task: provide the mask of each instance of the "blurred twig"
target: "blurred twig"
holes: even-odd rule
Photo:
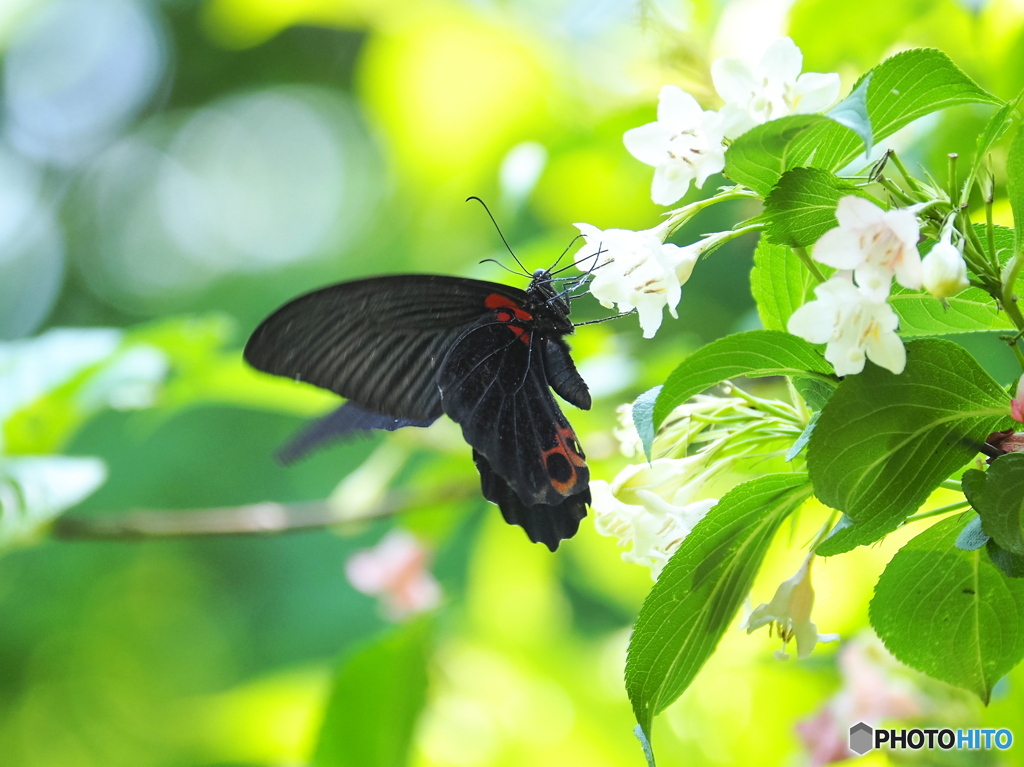
[[[356,524],[440,504],[467,499],[476,494],[469,485],[462,483],[435,488],[427,493],[390,492],[376,505],[355,515],[347,516],[341,503],[326,501],[288,503],[266,502],[239,506],[177,511],[165,510],[140,510],[124,513],[89,516],[65,516],[55,521],[51,529],[52,537],[63,540],[109,540],[130,541],[154,539],[232,535],[259,535],[271,533],[294,532],[333,526]]]

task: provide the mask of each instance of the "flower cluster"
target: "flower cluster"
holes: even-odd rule
[[[952,230],[948,229],[922,262],[917,246],[920,233],[919,223],[912,209],[884,210],[865,199],[851,195],[840,199],[836,212],[838,225],[821,236],[813,248],[812,256],[817,261],[838,270],[832,277],[815,288],[816,299],[799,308],[790,318],[788,328],[790,332],[811,342],[827,344],[825,356],[840,376],[862,372],[866,358],[898,375],[906,365],[906,350],[896,332],[898,318],[888,301],[893,281],[913,291],[924,287],[937,297],[943,298],[967,287],[966,265],[960,252],[951,242]]]
[[[790,114],[821,111],[837,100],[841,83],[837,74],[801,74],[802,54],[790,38],[782,38],[770,46],[757,66],[734,58],[721,58],[712,63],[712,81],[725,104],[720,112],[703,109],[692,95],[673,85],[665,85],[660,92],[656,121],[627,131],[623,138],[627,150],[640,161],[655,168],[651,196],[658,205],[673,205],[686,194],[693,182],[699,189],[709,177],[725,169],[726,143],[756,125]],[[604,306],[638,314],[645,338],[652,338],[661,325],[665,306],[675,318],[682,286],[688,280],[699,257],[746,230],[737,230],[710,235],[685,248],[664,242],[671,233],[702,208],[713,202],[750,195],[739,190],[727,190],[707,201],[701,201],[672,212],[663,224],[648,230],[600,229],[584,222],[576,225],[587,241],[575,258],[578,269],[594,276],[589,289]]]
[[[782,445],[790,445],[806,426],[808,414],[783,402],[759,398],[726,384],[725,396],[699,395],[670,414],[656,436],[653,447],[657,458],[650,462],[626,466],[611,483],[593,479],[591,483],[595,527],[600,534],[617,538],[625,561],[646,565],[655,580],[668,560],[698,523],[718,501],[707,497],[715,480],[743,459],[774,455]],[[624,454],[632,458],[641,451],[628,407],[620,410],[621,427],[617,432]]]
[[[659,205],[672,205],[687,192],[692,181],[699,189],[709,176],[721,171],[725,165],[725,138],[733,139],[759,124],[788,115],[819,112],[832,105],[839,96],[840,79],[837,74],[802,73],[803,55],[790,38],[781,38],[772,44],[755,67],[737,58],[723,57],[712,63],[712,80],[719,95],[725,103],[720,112],[702,110],[693,96],[673,85],[663,87],[660,94],[656,121],[625,132],[625,147],[638,160],[655,168],[652,190],[652,200]]]

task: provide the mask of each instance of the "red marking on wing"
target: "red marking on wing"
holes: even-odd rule
[[[568,496],[574,492],[579,482],[577,468],[583,468],[586,464],[583,455],[575,434],[570,427],[559,427],[556,433],[556,445],[552,448],[541,451],[542,460],[546,468],[551,456],[557,454],[562,456],[567,462],[572,474],[565,480],[561,480],[553,476],[549,477],[552,487],[563,496]]]
[[[531,340],[531,334],[527,329],[515,324],[513,320],[531,321],[533,316],[518,306],[510,299],[494,292],[485,299],[485,304],[488,308],[497,309],[496,316],[499,321],[507,324],[508,328],[524,343],[529,344]]]
[[[511,299],[496,293],[492,293],[485,298],[485,307],[492,309],[510,309],[517,319],[528,321],[533,320],[533,316],[531,314],[520,307]]]

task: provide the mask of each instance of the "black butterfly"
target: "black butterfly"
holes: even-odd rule
[[[484,497],[498,505],[506,521],[523,527],[532,541],[545,543],[553,552],[561,540],[574,536],[590,502],[589,473],[581,446],[550,391],[583,410],[592,407],[588,388],[573,364],[564,336],[573,333],[567,292],[556,292],[550,271],[538,270],[526,290],[484,281],[434,275],[383,276],[343,283],[312,292],[284,305],[256,328],[243,353],[249,364],[262,371],[311,383],[347,398],[343,407],[312,425],[281,453],[284,460],[295,459],[316,444],[354,431],[428,425],[445,413],[460,425],[479,472]]]

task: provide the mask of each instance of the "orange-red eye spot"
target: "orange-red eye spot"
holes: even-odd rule
[[[579,477],[577,469],[586,466],[584,456],[574,433],[569,427],[560,427],[555,434],[556,445],[540,452],[552,486],[562,495],[567,496],[573,493],[579,482]]]

